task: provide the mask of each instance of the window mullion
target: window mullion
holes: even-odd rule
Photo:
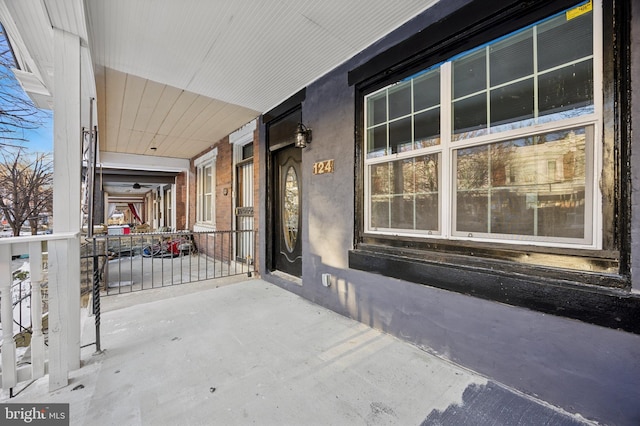
[[[202,172],[200,167],[197,167],[196,170],[197,189],[196,204],[196,215],[197,213],[196,221],[200,222],[202,219],[201,211],[202,201]]]
[[[534,97],[533,106],[534,110],[533,112],[534,122],[537,123],[539,115],[539,90],[538,57],[538,27],[533,25],[532,31],[533,53],[533,74],[534,91],[533,95]]]
[[[412,210],[412,226],[413,230],[417,230],[417,218],[418,214],[417,209],[417,176],[415,160],[415,156],[414,155],[413,166],[414,166],[413,173],[413,179]],[[415,102],[414,85],[414,81],[412,78],[410,88],[411,116],[411,150],[415,152]]]
[[[603,42],[602,37],[603,31],[602,24],[603,20],[602,13],[602,2],[596,1],[593,7],[593,19],[594,25],[593,36],[593,56],[594,84],[593,88],[595,113],[598,118],[597,124],[595,128],[597,134],[602,134],[603,98]],[[598,185],[598,177],[602,176],[602,172],[604,167],[603,146],[603,137],[595,137],[593,157],[593,173],[590,177],[592,191],[592,230],[596,248],[601,249],[603,244],[603,235],[604,231],[603,220],[604,213],[603,208],[603,199],[600,185]]]
[[[389,103],[389,89],[385,89],[385,101],[386,105],[385,110],[386,108],[385,115],[386,113],[385,120],[386,143],[386,148],[385,155],[390,155],[392,152],[390,144],[390,128]]]
[[[451,150],[452,120],[452,75],[452,62],[445,62],[441,68],[440,86],[441,126],[440,130],[442,147],[440,165],[438,172],[438,178],[440,182],[439,201],[441,210],[440,219],[440,231],[442,236],[448,238],[452,232],[451,228],[452,218],[455,196],[453,189],[453,169]]]
[[[487,132],[491,134],[491,100],[490,57],[490,47],[488,44],[485,48],[486,83],[486,112]],[[487,215],[487,233],[491,233],[492,224],[491,223],[491,194],[492,196],[491,187],[491,145],[487,145],[487,149]]]
[[[486,123],[487,133],[491,133],[491,93],[490,70],[490,46],[487,45],[485,48],[485,61],[486,73],[485,80],[486,78],[485,87],[486,91],[485,95],[486,99]]]
[[[492,175],[491,171],[492,165],[492,145],[487,145],[487,230],[486,232],[490,234],[492,231],[492,216],[491,212],[492,196]]]
[[[392,162],[390,162],[388,168],[390,169],[388,175],[388,186],[389,190],[387,206],[387,227],[392,229],[392,206],[394,194],[394,184],[393,186],[394,177],[392,177],[391,172],[393,171]],[[390,127],[389,123],[390,119],[389,112],[389,89],[387,88],[385,93],[386,111],[385,123],[386,139],[386,147],[385,155],[390,155],[392,152],[390,142]]]
[[[392,222],[391,224],[392,216],[392,210],[391,208],[394,194],[393,191],[394,187],[393,184],[394,176],[392,176],[393,168],[393,162],[387,162],[387,186],[388,190],[387,197],[387,227],[392,229]]]

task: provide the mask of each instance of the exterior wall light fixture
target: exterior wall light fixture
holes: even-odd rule
[[[305,148],[311,142],[312,138],[312,130],[308,128],[302,123],[298,123],[298,125],[295,134],[295,148]]]

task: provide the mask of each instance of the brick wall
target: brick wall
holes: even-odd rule
[[[176,210],[175,215],[176,219],[175,230],[181,230],[186,229],[186,210],[187,188],[187,171],[179,174],[176,178],[176,192],[175,196],[176,204],[175,206]]]
[[[216,164],[216,229],[220,231],[228,231],[233,229],[233,225],[232,221],[233,215],[233,197],[232,193],[233,183],[233,147],[229,142],[229,138],[225,137],[216,144],[218,148],[218,154]]]
[[[233,159],[233,146],[229,142],[229,138],[225,137],[214,144],[208,149],[200,153],[191,160],[189,187],[184,189],[181,195],[182,203],[186,205],[186,194],[189,193],[189,228],[193,230],[197,215],[196,209],[197,197],[196,169],[193,162],[217,147],[216,172],[216,186],[215,190],[216,204],[216,231],[230,231],[235,227],[233,222],[235,219],[233,209],[234,204],[233,183],[234,170]],[[233,234],[219,234],[206,238],[201,235],[198,249],[203,253],[206,253],[224,261],[229,261],[233,254]],[[258,150],[259,132],[257,128],[254,132],[254,155],[253,159],[254,175],[254,228],[257,229],[259,218],[259,201],[260,187],[259,164],[260,160]],[[253,262],[257,266],[258,254],[255,250]],[[177,214],[181,211],[176,204]],[[257,234],[254,238],[257,242]],[[184,179],[186,187],[186,176]]]

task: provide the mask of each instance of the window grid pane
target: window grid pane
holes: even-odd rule
[[[213,213],[215,207],[214,202],[213,184],[214,174],[214,168],[212,163],[198,166],[196,170],[197,191],[196,202],[196,217],[196,221],[213,223],[214,220]]]
[[[367,97],[366,104],[366,154],[368,159],[424,148],[440,144],[440,69],[436,68],[423,73]]]
[[[369,169],[371,198],[370,211],[370,228],[391,228],[439,232],[439,170],[440,154],[432,154],[413,158],[371,165]]]
[[[563,13],[452,59],[450,66],[433,68],[365,97],[365,161],[369,178],[365,187],[365,200],[368,210],[367,231],[400,233],[404,231],[455,237],[486,238],[509,241],[539,241],[550,244],[592,245],[595,181],[594,174],[587,166],[593,163],[594,125],[597,121],[594,91],[593,11],[571,19]],[[441,175],[450,176],[446,193],[440,194]],[[549,124],[560,120],[571,120],[561,131]],[[510,130],[508,139],[498,140],[498,133]],[[447,213],[445,229],[439,230],[443,212]],[[539,133],[530,135],[533,124],[542,125]],[[465,139],[464,148],[456,148],[456,142]],[[451,128],[440,134],[442,122]],[[440,90],[443,81],[450,82],[450,86]],[[555,44],[547,50],[552,39]],[[473,138],[483,137],[474,143]]]
[[[566,14],[562,14],[522,31],[516,33],[452,61],[452,120],[453,140],[461,140],[481,136],[489,133],[515,129],[533,124],[542,116],[541,123],[593,113],[594,100],[593,89],[593,34],[592,13],[590,12],[569,20]],[[556,113],[557,117],[543,118]]]
[[[593,130],[582,127],[469,148],[455,150],[456,174],[456,213],[455,231],[471,236],[475,233],[515,235],[541,237],[580,239],[585,238],[585,226],[587,145],[591,145]]]

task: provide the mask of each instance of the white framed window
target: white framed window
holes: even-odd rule
[[[570,9],[459,55],[365,96],[364,105],[364,232],[372,234],[403,236],[428,236],[433,238],[601,249],[602,207],[597,181],[601,171],[602,131],[602,66],[600,5],[598,1]]]
[[[164,193],[165,217],[165,226],[170,228],[174,228],[173,207],[173,189],[167,189]]]
[[[215,227],[215,200],[217,147],[215,149],[194,161],[196,176],[196,185],[197,189],[196,200],[196,220],[198,225],[206,225],[211,227]]]

